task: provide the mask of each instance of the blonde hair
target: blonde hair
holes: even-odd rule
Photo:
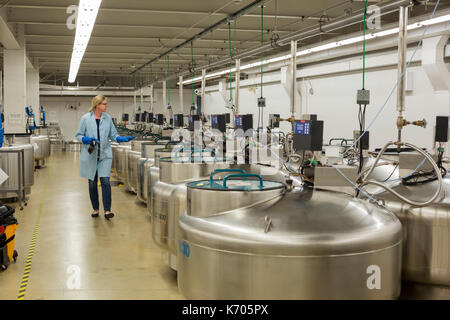
[[[97,105],[102,103],[107,98],[103,95],[96,95],[92,100],[91,106],[89,110],[89,112],[91,112],[95,109]]]

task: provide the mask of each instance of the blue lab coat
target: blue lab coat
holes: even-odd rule
[[[110,115],[102,112],[99,129],[100,131],[100,156],[98,161],[98,148],[97,146],[91,154],[88,153],[89,145],[83,144],[82,143],[80,160],[80,176],[92,180],[94,180],[96,172],[98,171],[98,177],[109,177],[112,163],[112,151],[110,141],[116,141],[118,134]],[[82,117],[75,137],[81,142],[83,136],[98,139],[97,132],[97,125],[93,111],[86,114]]]

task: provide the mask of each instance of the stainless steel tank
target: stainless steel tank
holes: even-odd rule
[[[41,166],[45,164],[45,160],[50,156],[50,141],[49,137],[44,135],[39,135],[41,136],[32,136],[31,139],[31,143],[34,147],[34,156],[36,164],[36,166]]]
[[[431,298],[437,296],[441,299],[450,299],[450,177],[444,177],[443,182],[443,189],[439,198],[431,205],[419,208],[411,206],[402,202],[388,192],[383,192],[373,195],[377,199],[381,199],[387,208],[396,214],[403,226],[404,237],[402,273],[403,280],[415,284],[415,291],[421,291],[421,298]],[[395,191],[411,200],[420,202],[427,201],[435,193],[437,186],[437,180],[426,184],[412,185],[404,185],[398,182],[392,187]],[[411,292],[406,294],[415,294]]]
[[[113,158],[111,166],[111,171],[112,175],[115,175],[116,173],[116,162],[117,157],[116,150],[119,145],[119,144],[115,142],[110,142],[112,153]]]
[[[147,203],[148,185],[148,173],[150,169],[154,164],[154,158],[143,158],[140,163],[139,172],[139,180],[137,194],[138,199],[142,202],[146,204]]]
[[[116,156],[117,154],[115,167],[116,169],[116,175],[119,181],[125,184],[126,183],[127,169],[127,151],[131,151],[131,146],[129,145],[119,145],[116,149]]]
[[[343,194],[308,189],[290,192],[272,192],[253,205],[245,206],[243,199],[259,192],[258,188],[244,191],[211,188],[209,181],[188,183],[188,205],[187,214],[183,214],[179,220],[178,251],[178,285],[183,295],[190,299],[396,299],[400,293],[402,237],[401,224],[396,217],[379,207]],[[242,202],[243,207],[233,210],[228,209],[235,203]]]
[[[160,149],[167,144],[167,139],[169,139],[165,137],[162,139],[157,139],[153,141],[141,140],[136,142],[132,147],[133,150],[141,152],[141,159],[139,160],[137,172],[138,173],[137,182],[137,189],[136,191],[138,199],[143,203],[147,203],[148,171],[150,167],[154,165],[154,158],[155,150]]]
[[[21,165],[19,162],[19,155],[16,153],[1,153],[1,168],[9,177],[0,187],[0,198],[7,198],[16,197],[16,193],[5,191],[8,189],[18,189],[20,176],[18,176],[18,169]],[[34,183],[34,147],[30,144],[16,144],[14,145],[9,145],[3,146],[0,150],[13,151],[24,150],[24,166],[23,170],[26,194],[31,194],[31,187]]]
[[[142,140],[133,140],[131,143],[131,151],[128,152],[127,159],[128,163],[127,174],[127,189],[132,192],[137,194],[138,190],[142,188],[138,186],[141,181],[140,176],[140,165],[141,161],[148,157],[152,155],[154,156],[154,151],[164,146],[168,147],[167,141],[161,140],[156,141]]]
[[[156,244],[161,248],[171,253],[174,257],[169,256],[170,266],[176,270],[176,257],[177,252],[176,233],[178,226],[178,218],[186,209],[186,183],[193,180],[209,176],[210,173],[217,169],[225,169],[230,167],[230,163],[222,160],[212,158],[203,160],[202,158],[198,157],[191,158],[193,162],[181,162],[169,157],[160,159],[159,181],[154,184],[152,191],[152,236]]]
[[[152,189],[155,184],[159,181],[159,160],[162,156],[163,158],[172,156],[173,145],[168,145],[168,148],[159,148],[154,151],[154,164],[149,169],[147,175],[147,211],[150,218],[152,217]]]
[[[138,151],[129,150],[127,153],[127,171],[126,186],[128,190],[134,193],[137,193],[137,187],[139,176],[139,164],[141,157],[141,153],[142,152]]]
[[[34,184],[34,147],[30,144],[16,144],[14,145],[24,149],[25,171],[24,169],[25,177],[25,186],[26,194],[30,194],[31,192],[31,188]]]

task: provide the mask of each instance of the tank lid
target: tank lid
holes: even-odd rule
[[[286,187],[282,183],[273,181],[265,180],[261,178],[256,180],[248,179],[255,175],[246,175],[249,177],[247,178],[243,176],[239,177],[236,177],[240,175],[229,175],[230,179],[224,178],[225,179],[204,180],[194,181],[187,184],[189,188],[203,189],[205,190],[228,191],[264,191],[276,189],[280,189]]]
[[[250,206],[207,217],[197,217],[184,214],[180,219],[180,226],[183,238],[191,243],[220,250],[245,254],[301,256],[315,257],[366,253],[389,248],[401,244],[402,236],[401,225],[397,217],[383,209],[365,201],[353,198],[344,194],[313,190],[306,190],[299,192],[288,192],[284,195]]]
[[[204,155],[206,156],[193,156],[195,157],[181,156],[176,158],[174,157],[164,157],[160,158],[160,162],[179,163],[179,164],[188,163],[232,163],[234,159],[216,158],[212,156],[208,156]]]

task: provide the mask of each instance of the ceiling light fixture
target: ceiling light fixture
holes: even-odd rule
[[[102,0],[80,0],[78,11],[77,21],[76,32],[70,66],[69,79],[68,78],[69,83],[75,82],[78,72],[80,66],[92,32],[100,6]]]
[[[329,43],[308,49],[302,50],[297,52],[296,56],[302,56],[317,52],[328,50],[337,47],[358,43],[363,41],[363,36],[356,37]],[[427,26],[450,21],[450,14],[439,17],[415,23],[408,25],[407,30],[412,30]],[[399,33],[399,27],[394,28],[366,35],[366,40],[369,40]],[[265,60],[262,62],[264,65],[276,62],[283,61],[290,59],[291,55],[289,54]],[[206,79],[214,78],[228,73],[230,70],[224,70],[206,75]],[[261,61],[241,66],[241,70],[249,69],[261,66]],[[197,77],[182,82],[184,84],[189,84],[201,81],[202,77]],[[230,72],[236,72],[235,67]]]

